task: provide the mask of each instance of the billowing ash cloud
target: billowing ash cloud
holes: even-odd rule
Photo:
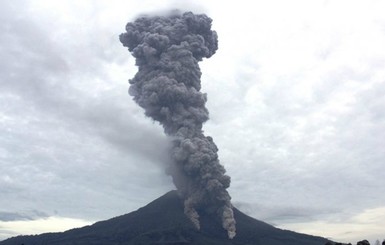
[[[200,92],[201,87],[200,82],[201,73],[198,64],[202,59],[211,57],[217,50],[217,33],[211,30],[211,19],[205,15],[195,15],[189,11],[183,14],[174,13],[166,17],[141,17],[133,22],[126,25],[126,33],[120,34],[120,40],[129,50],[136,59],[136,65],[140,68],[134,78],[130,80],[129,93],[140,106],[144,108],[146,115],[161,123],[167,135],[171,136],[173,140],[172,157],[173,162],[168,170],[181,196],[184,200],[185,212],[198,229],[200,228],[198,210],[210,213],[217,213],[230,238],[235,237],[235,222],[230,197],[226,189],[230,186],[230,177],[225,174],[225,169],[219,162],[217,152],[218,150],[212,138],[203,134],[202,125],[208,118],[208,111],[205,106],[207,95]]]

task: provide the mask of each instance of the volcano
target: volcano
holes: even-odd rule
[[[248,216],[234,207],[234,214],[237,224],[237,235],[232,239],[228,239],[226,231],[222,228],[221,221],[216,217],[218,216],[200,212],[201,229],[197,230],[192,222],[188,219],[184,213],[184,206],[176,191],[171,191],[136,211],[104,221],[101,221],[89,226],[69,230],[64,232],[56,233],[47,233],[39,235],[18,236],[0,242],[0,245],[41,245],[45,244],[54,245],[67,245],[71,244],[82,245],[173,245],[323,245],[329,241],[326,238],[318,237],[275,228],[273,226]]]

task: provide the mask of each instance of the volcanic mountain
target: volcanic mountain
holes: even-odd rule
[[[90,226],[74,229],[58,233],[47,233],[39,235],[20,236],[1,241],[0,245],[41,245],[45,244],[54,245],[67,245],[71,244],[82,245],[155,245],[261,245],[323,245],[329,241],[324,238],[302,234],[286,230],[282,230],[248,216],[234,207],[234,215],[236,220],[237,234],[232,240],[228,239],[226,231],[221,227],[221,223],[217,216],[204,213],[200,213],[201,230],[198,231],[191,222],[185,215],[183,209],[183,203],[175,191],[171,191],[136,211],[104,221],[98,222]]]

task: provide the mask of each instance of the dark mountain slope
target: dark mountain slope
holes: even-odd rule
[[[201,221],[201,230],[197,231],[192,224],[184,214],[183,209],[183,205],[174,190],[159,198],[134,212],[104,221],[98,222],[92,225],[59,233],[49,233],[31,236],[19,236],[0,242],[0,245],[41,245],[45,244],[54,245],[123,245],[147,245],[151,244],[174,245],[190,244],[191,245],[260,245],[324,245],[328,239],[278,229],[270,225],[252,218],[234,208],[234,213],[237,224],[237,234],[235,238],[231,240],[227,239],[227,234],[222,228],[219,221],[215,217],[201,212],[200,223]]]

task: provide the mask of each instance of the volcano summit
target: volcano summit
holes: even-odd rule
[[[176,191],[171,191],[166,194],[134,212],[104,221],[98,222],[90,226],[74,229],[60,233],[52,233],[30,236],[19,236],[0,242],[0,245],[42,245],[46,244],[53,245],[144,245],[250,245],[324,245],[329,241],[325,238],[307,235],[279,229],[250,217],[246,215],[234,207],[234,216],[237,221],[237,235],[232,239],[228,239],[226,231],[222,228],[220,219],[216,215],[205,213],[204,210],[199,210],[201,230],[197,230],[192,222],[188,219],[184,213],[184,206],[183,202],[179,197]]]

